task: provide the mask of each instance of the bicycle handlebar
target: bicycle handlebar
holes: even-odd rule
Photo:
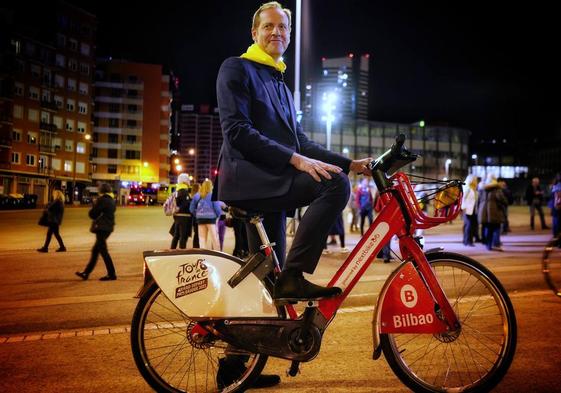
[[[400,168],[416,160],[418,155],[412,153],[404,147],[405,137],[404,133],[396,136],[395,143],[388,150],[375,160],[369,164],[369,168],[372,172],[373,180],[374,180],[379,191],[382,192],[391,185],[388,179],[388,173],[391,174]]]

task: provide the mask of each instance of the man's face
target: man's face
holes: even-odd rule
[[[252,38],[264,51],[276,60],[277,60],[281,57],[288,47],[290,40],[290,29],[287,15],[281,10],[277,8],[270,8],[261,12],[260,17],[260,23],[258,27],[252,30]]]

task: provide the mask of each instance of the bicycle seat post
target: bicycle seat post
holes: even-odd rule
[[[258,215],[256,215],[251,218],[249,222],[255,226],[257,230],[261,243],[260,250],[266,250],[265,253],[268,254],[267,248],[269,250],[276,267],[277,266],[280,270],[280,264],[277,257],[273,247],[277,244],[273,243],[270,243],[269,239],[265,230],[262,217]]]

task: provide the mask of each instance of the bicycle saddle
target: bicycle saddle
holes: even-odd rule
[[[230,205],[229,210],[229,211],[232,216],[237,219],[244,220],[248,221],[249,220],[256,217],[262,217],[263,213],[262,212],[246,210],[237,207],[231,206]]]

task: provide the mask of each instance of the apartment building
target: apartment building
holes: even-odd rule
[[[219,117],[217,112],[211,114],[209,105],[200,105],[197,114],[193,105],[182,105],[180,111],[176,113],[178,138],[178,152],[182,165],[183,171],[189,174],[198,182],[202,182],[206,178],[214,179],[218,161],[218,159],[223,140]]]
[[[95,79],[95,99],[94,126],[92,150],[92,180],[109,182],[123,195],[131,186],[156,187],[161,183],[169,183],[170,158],[170,75],[165,75],[161,65],[144,64],[110,59],[106,59],[97,63]]]
[[[89,165],[92,104],[92,84],[94,71],[96,18],[85,11],[62,2],[39,6],[43,12],[33,9],[3,10],[2,20],[0,88],[0,193],[34,194],[38,196],[38,203],[43,204],[48,201],[49,191],[55,187],[65,190],[67,201],[78,200],[82,191],[90,182],[90,169]]]

